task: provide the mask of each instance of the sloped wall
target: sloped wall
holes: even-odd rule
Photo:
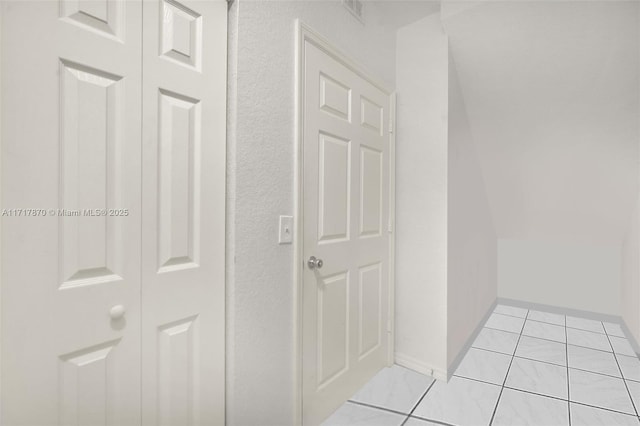
[[[455,62],[450,55],[449,65],[448,164],[448,240],[447,345],[449,374],[453,373],[452,369],[461,351],[466,349],[466,344],[497,298],[497,241],[481,168],[468,119],[465,103],[459,84]]]

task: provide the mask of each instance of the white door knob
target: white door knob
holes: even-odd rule
[[[114,305],[110,310],[110,316],[112,320],[118,320],[124,317],[126,311],[124,306],[122,305]]]

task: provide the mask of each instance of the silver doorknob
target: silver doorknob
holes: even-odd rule
[[[307,264],[310,270],[311,269],[321,269],[323,265],[323,260],[321,259],[316,258],[315,256],[311,256],[308,261]]]
[[[118,320],[124,317],[126,311],[124,306],[122,305],[115,305],[110,309],[109,313],[112,320]]]

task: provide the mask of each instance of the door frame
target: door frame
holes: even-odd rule
[[[295,356],[294,363],[294,423],[301,425],[303,420],[303,402],[302,398],[303,376],[302,366],[303,320],[303,308],[304,240],[303,230],[304,226],[303,206],[304,194],[304,74],[305,43],[309,42],[339,62],[384,93],[389,96],[389,195],[389,222],[386,226],[389,237],[389,300],[387,329],[388,343],[387,366],[394,364],[395,320],[395,172],[396,94],[383,83],[369,74],[366,68],[355,62],[324,37],[300,20],[296,18],[295,55],[295,129],[294,218],[294,278],[293,287],[294,313],[295,317],[293,330]]]

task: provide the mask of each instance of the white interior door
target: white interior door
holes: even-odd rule
[[[2,409],[2,425],[138,425],[140,421],[140,351],[140,162],[141,156],[140,131],[141,85],[141,2],[79,1],[2,1],[2,209]],[[110,309],[116,305],[125,307],[123,318],[114,310],[115,319],[110,318]],[[88,216],[84,209],[103,210],[95,216]],[[60,210],[73,216],[57,216]],[[31,212],[11,209],[37,209]]]
[[[205,425],[224,424],[224,250],[225,232],[226,4],[224,0],[193,1],[157,0],[96,0],[2,1],[2,235],[2,425]]]
[[[227,5],[225,0],[144,2],[143,121],[143,292],[142,355],[143,361],[143,424],[166,425],[224,424],[224,382],[225,298],[224,288],[225,236],[226,47]]]
[[[387,364],[389,281],[389,236],[387,228],[389,217],[389,94],[372,84],[339,59],[306,40],[303,47],[303,158],[304,164],[303,251],[305,263],[303,290],[303,421],[310,425],[319,423],[355,392],[380,369]],[[322,266],[306,264],[312,256],[322,260]]]

